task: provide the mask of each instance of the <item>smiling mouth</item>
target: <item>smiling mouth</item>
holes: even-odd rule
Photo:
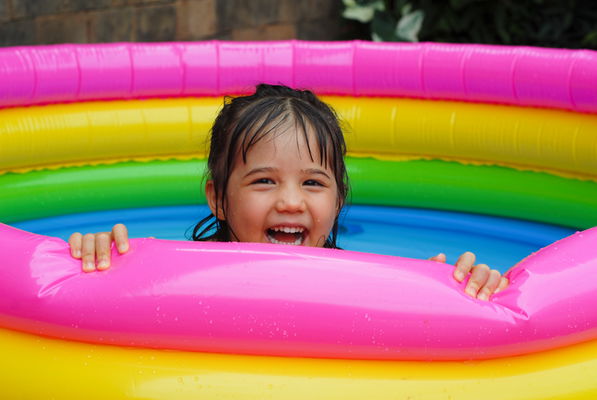
[[[291,227],[280,226],[267,229],[266,234],[267,237],[270,242],[275,244],[296,245],[302,245],[306,236],[306,229],[302,227]]]

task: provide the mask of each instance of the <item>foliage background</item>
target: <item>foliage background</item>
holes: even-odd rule
[[[451,0],[447,1],[427,0],[343,0],[344,6],[343,17],[369,25],[371,38],[378,41],[422,41],[544,46],[549,47],[597,49],[597,0]]]

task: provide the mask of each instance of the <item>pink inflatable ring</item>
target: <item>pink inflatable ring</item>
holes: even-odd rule
[[[59,239],[32,234],[0,224],[0,253],[4,255],[0,271],[0,325],[12,329],[69,340],[117,345],[213,352],[309,357],[420,360],[458,360],[496,358],[553,349],[597,338],[597,279],[597,258],[592,250],[597,243],[597,227],[556,242],[524,260],[508,273],[512,285],[486,302],[469,298],[452,276],[452,267],[434,262],[338,250],[243,243],[204,243],[139,239],[131,241],[131,251],[123,256],[114,255],[114,266],[106,272],[82,274],[79,260],[71,258],[67,244]]]

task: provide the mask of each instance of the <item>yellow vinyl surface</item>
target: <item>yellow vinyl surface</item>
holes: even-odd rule
[[[370,399],[469,399],[473,400],[509,399],[597,399],[597,345],[595,341],[538,354],[474,362],[416,362],[309,359],[212,354],[116,347],[64,341],[0,329],[0,398],[5,399],[183,399]]]
[[[561,175],[591,179],[597,177],[597,115],[584,114],[553,110],[496,105],[407,99],[327,97],[326,101],[336,109],[344,122],[345,134],[350,155],[393,159],[436,158],[471,163],[494,164],[556,173]],[[20,171],[51,166],[78,165],[129,160],[205,157],[209,130],[222,101],[218,98],[181,98],[64,104],[0,110],[0,171]]]

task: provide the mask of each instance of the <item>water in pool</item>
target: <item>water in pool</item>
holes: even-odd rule
[[[463,251],[472,251],[477,254],[478,260],[504,272],[527,255],[561,238],[574,233],[573,229],[538,223],[479,215],[462,213],[391,207],[363,206],[355,205],[345,208],[340,219],[339,245],[344,249],[417,258],[427,258],[441,252],[446,253],[449,262],[454,262]],[[209,212],[207,206],[173,206],[105,211],[61,216],[20,222],[13,225],[22,229],[41,234],[60,237],[66,240],[72,232],[97,232],[107,230],[115,223],[122,222],[128,226],[131,237],[154,236],[161,239],[184,240],[195,223]]]

